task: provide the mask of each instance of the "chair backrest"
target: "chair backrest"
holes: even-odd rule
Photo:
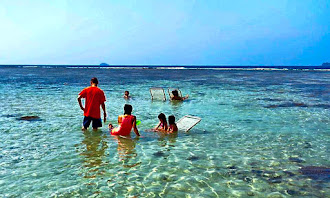
[[[183,97],[181,92],[179,88],[168,88],[168,92],[170,100],[173,96],[172,91],[177,90],[178,91],[178,95],[179,97]]]
[[[165,92],[163,88],[155,87],[149,89],[150,91],[151,96],[152,100],[159,100],[166,101],[166,99]]]
[[[195,116],[185,115],[185,116],[181,118],[177,123],[176,121],[177,126],[180,131],[184,131],[186,132],[188,131],[201,121],[201,118]]]

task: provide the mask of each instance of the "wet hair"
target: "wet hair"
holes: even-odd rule
[[[161,113],[158,115],[158,117],[159,119],[166,123],[167,122],[165,114]]]
[[[91,82],[97,85],[98,83],[98,79],[95,77],[94,76],[91,80]]]
[[[168,118],[169,125],[170,124],[175,124],[175,116],[174,115],[170,115]]]
[[[131,115],[132,109],[133,109],[131,105],[127,104],[125,104],[124,107],[124,114],[126,114]]]
[[[172,92],[173,96],[178,96],[178,91],[177,90],[173,90]]]
[[[125,90],[125,95],[126,93],[127,92],[127,95],[129,95],[129,91],[126,91]]]

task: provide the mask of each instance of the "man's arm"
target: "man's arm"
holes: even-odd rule
[[[78,99],[77,97],[78,103],[79,105],[82,110],[84,111],[85,109],[83,106],[81,101],[82,97],[81,95],[78,95]]]
[[[101,105],[103,112],[103,116],[104,124],[106,121],[106,115],[107,117],[105,104],[106,103],[102,103]]]

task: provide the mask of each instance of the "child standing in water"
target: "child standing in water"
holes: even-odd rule
[[[168,133],[173,133],[178,131],[177,125],[176,125],[175,121],[175,117],[176,116],[172,115],[168,117],[169,126],[168,129]]]
[[[115,128],[113,128],[112,124],[109,124],[109,126],[110,134],[113,135],[130,136],[130,135],[132,128],[133,128],[136,135],[139,136],[140,136],[136,124],[136,116],[132,115],[131,114],[132,110],[132,106],[128,104],[125,104],[124,109],[124,115],[122,115],[118,116],[118,122],[119,126]]]
[[[160,121],[158,125],[154,128],[154,130],[159,131],[168,131],[166,130],[168,129],[167,122],[165,114],[161,113],[158,115],[159,122]]]

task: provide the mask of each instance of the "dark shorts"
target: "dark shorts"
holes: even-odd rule
[[[84,128],[86,129],[90,126],[91,120],[92,122],[92,127],[95,128],[102,127],[102,122],[101,118],[97,119],[89,117],[84,117],[83,124]]]

